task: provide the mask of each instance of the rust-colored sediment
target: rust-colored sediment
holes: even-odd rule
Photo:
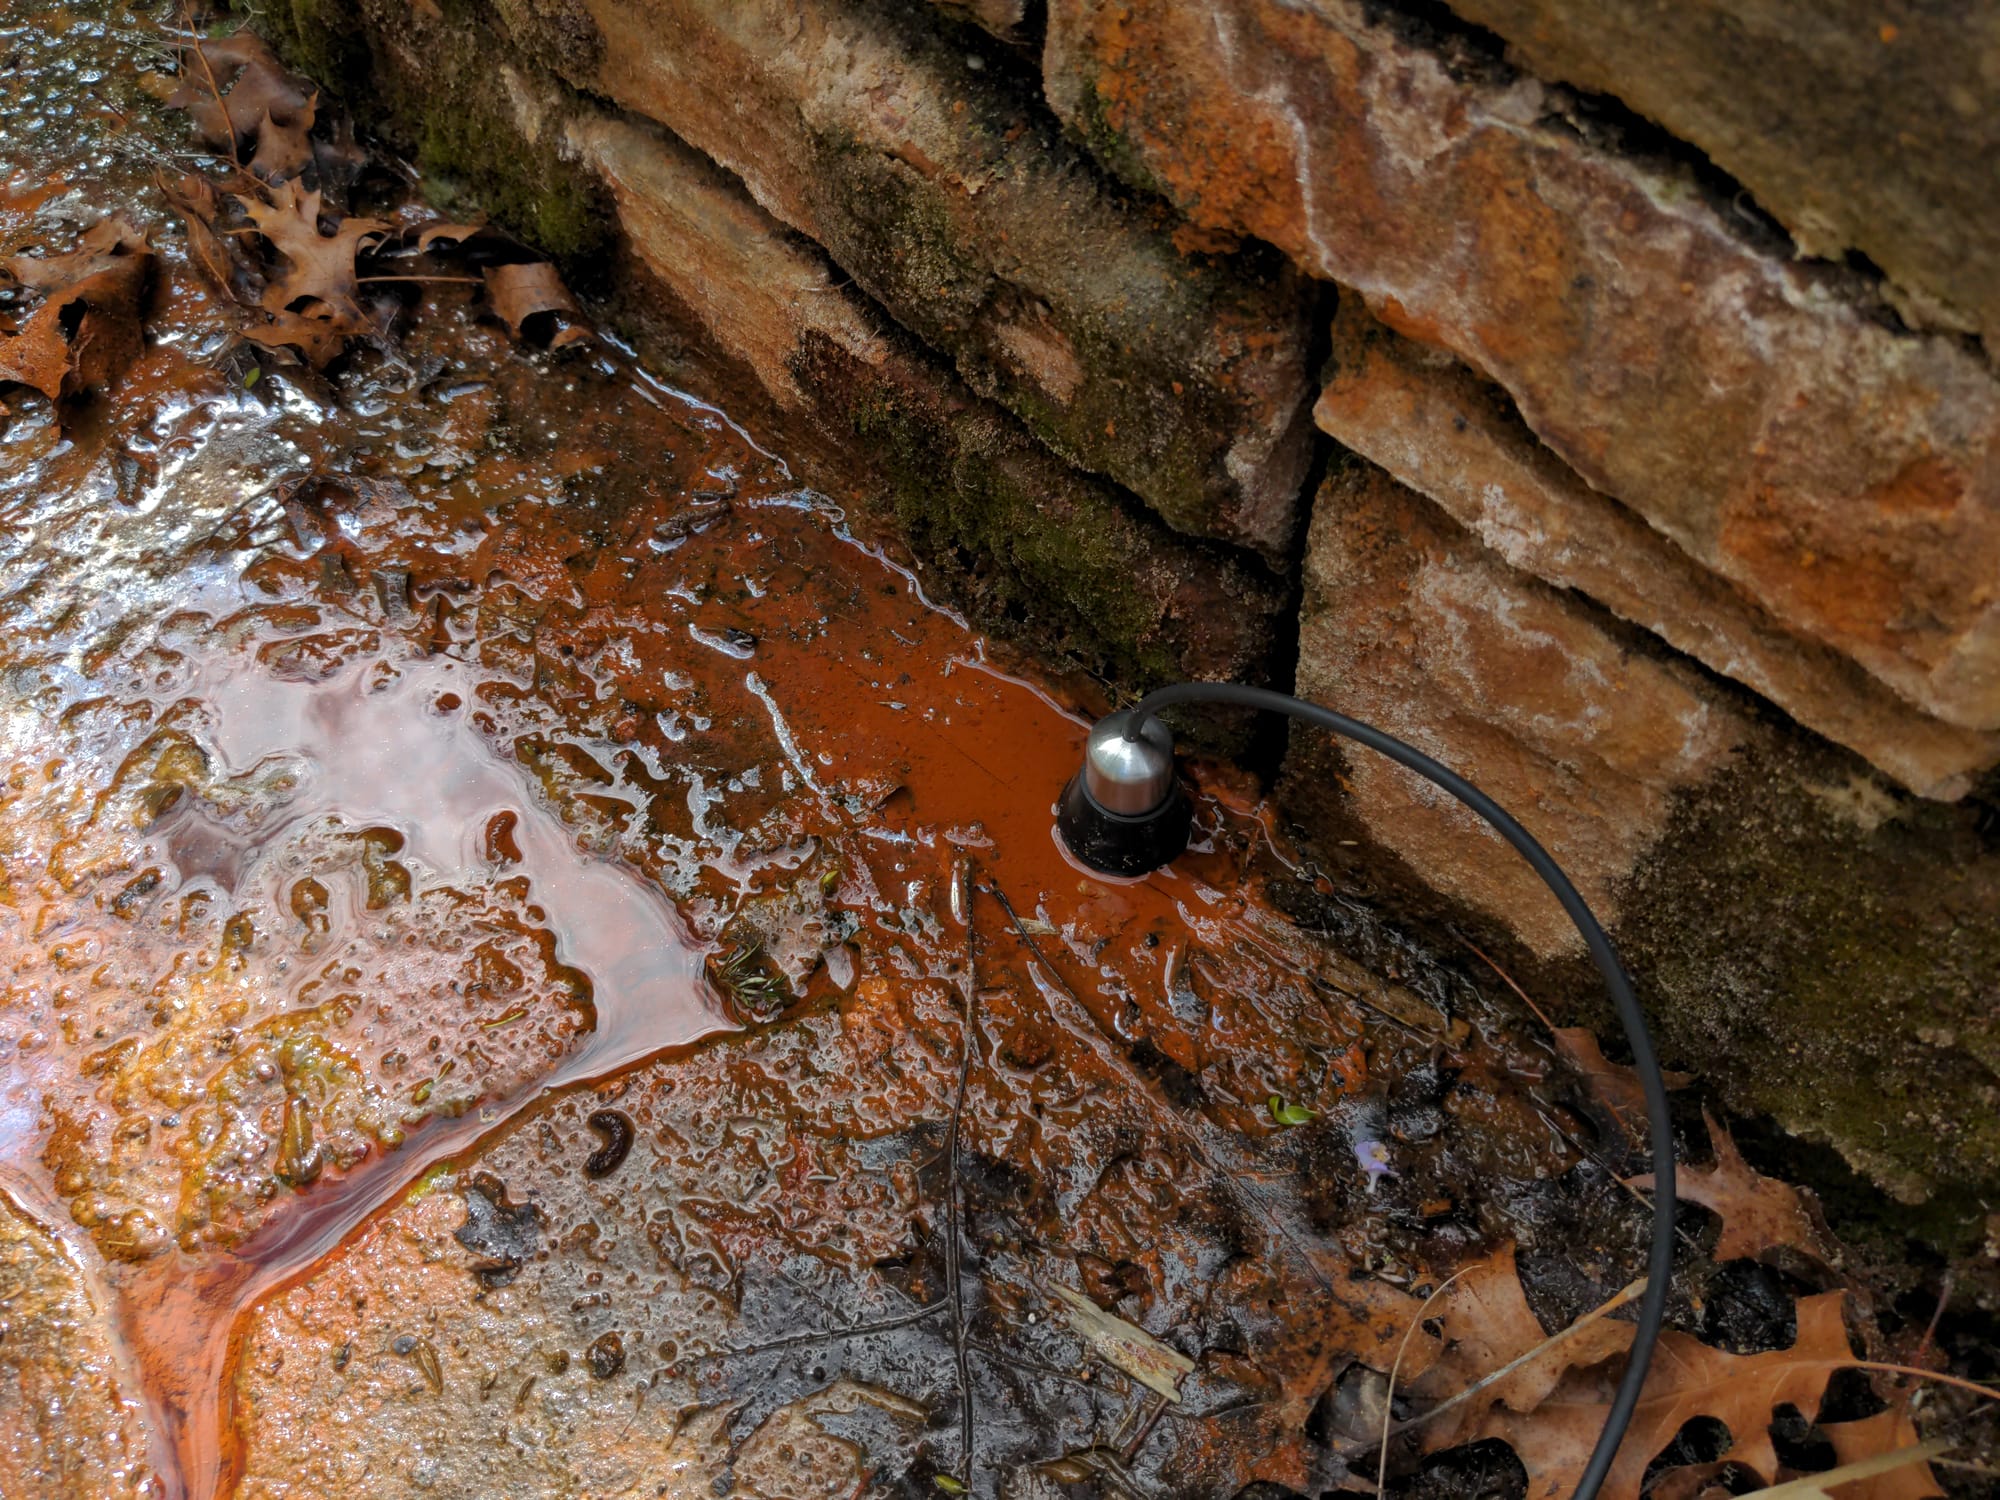
[[[52,1421],[110,1435],[56,1478],[25,1440],[0,1458],[60,1494],[327,1494],[387,1471],[565,1494],[658,1464],[749,1495],[807,1452],[835,1477],[898,1461],[917,1474],[1024,1461],[1102,1438],[1104,1374],[1038,1309],[1058,1276],[1162,1336],[1200,1329],[1196,1403],[1223,1415],[1165,1424],[1140,1461],[1148,1482],[1182,1494],[1309,1478],[1307,1416],[1340,1369],[1391,1350],[1414,1306],[1404,1287],[1492,1232],[1480,1184],[1554,1182],[1586,1125],[1532,1102],[1542,1056],[1446,1014],[1447,983],[1426,970],[1426,1000],[1307,937],[1273,911],[1260,883],[1293,876],[1253,798],[1222,777],[1187,858],[1143,883],[1085,879],[1054,842],[1051,805],[1076,763],[1089,696],[1013,677],[717,411],[658,385],[612,346],[527,356],[450,285],[405,315],[397,352],[362,350],[331,380],[253,366],[167,234],[149,349],[109,394],[68,415],[13,395],[0,470],[0,1184],[69,1260],[113,1341]],[[46,242],[77,216],[154,200],[101,144],[127,114],[36,143],[0,191],[0,254]],[[130,41],[75,19],[28,40],[23,72],[60,94],[64,67],[131,68]],[[791,1348],[802,1325],[930,1309],[780,1372],[732,1348]],[[1353,1152],[1395,1118],[1397,1174],[1378,1196]]]

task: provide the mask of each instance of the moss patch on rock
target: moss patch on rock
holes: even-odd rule
[[[886,381],[857,385],[838,353],[809,346],[795,373],[821,389],[844,392],[844,417],[884,481],[883,493],[869,503],[959,604],[988,624],[1067,657],[1108,682],[1136,690],[1189,675],[1232,675],[1264,680],[1289,590],[1250,559],[1181,537],[1103,484],[1072,472],[1038,447],[1005,416],[982,403],[949,398],[949,377],[941,377],[936,395]]]
[[[1796,1135],[1830,1144],[1855,1168],[1909,1204],[1925,1203],[1926,1237],[1943,1244],[1978,1224],[1973,1199],[2000,1186],[2000,851],[1992,810],[1974,802],[1951,807],[1893,795],[1842,753],[1809,743],[1764,749],[1681,803],[1663,840],[1630,881],[1621,939],[1670,1057],[1695,1062],[1733,1108],[1769,1115]]]

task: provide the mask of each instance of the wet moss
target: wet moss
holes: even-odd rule
[[[265,7],[248,12],[249,24],[284,54],[291,65],[326,88],[340,94],[342,81],[367,77],[368,43],[355,8],[332,0],[269,0]]]
[[[488,93],[461,88],[451,102],[412,104],[398,114],[411,118],[416,133],[417,165],[428,176],[445,180],[454,191],[481,205],[494,219],[560,261],[573,265],[597,253],[609,239],[609,214],[593,181],[564,161],[553,146],[525,141],[507,111]]]
[[[1209,353],[1194,332],[1267,318],[1275,266],[1180,257],[1138,222],[1124,223],[1115,263],[1094,286],[1075,222],[1059,214],[1041,226],[1014,215],[1008,231],[1009,251],[1022,268],[1010,275],[992,255],[976,207],[955,208],[933,182],[864,141],[816,139],[811,180],[833,257],[925,343],[950,353],[957,371],[977,393],[1004,405],[1048,448],[1080,468],[1108,475],[1136,492],[1176,530],[1197,536],[1216,533],[1216,501],[1236,484],[1218,463],[1217,435],[1237,431],[1247,415],[1206,366]],[[1001,108],[1003,99],[976,100],[963,130],[990,143],[986,166],[1000,178],[1040,175],[1070,154],[1052,127],[1027,132]],[[1035,330],[1075,361],[1076,385],[1060,402],[1043,380],[1018,369],[1005,353],[1022,330]],[[1045,302],[1035,288],[1068,260],[1077,263],[1057,278],[1071,283]],[[1084,173],[1076,184],[1079,197],[1095,201],[1104,186]],[[1078,223],[1102,225],[1101,217],[1087,213]]]
[[[1112,680],[1135,685],[1159,683],[1179,675],[1178,652],[1154,630],[1158,617],[1132,583],[1141,556],[1125,517],[1103,513],[1051,523],[1041,512],[1046,495],[1028,487],[991,434],[934,425],[934,415],[913,411],[892,397],[879,395],[854,406],[853,432],[876,448],[890,481],[889,505],[899,530],[917,554],[958,578],[984,616],[1055,628],[1061,649]]]
[[[1978,1222],[1971,1200],[2000,1188],[2000,956],[2000,856],[1975,804],[1948,807],[1892,795],[1837,752],[1810,744],[1756,752],[1724,777],[1684,799],[1663,839],[1624,893],[1622,943],[1649,996],[1666,1052],[1695,1062],[1733,1108],[1772,1117],[1796,1135],[1830,1144],[1855,1168],[1908,1204],[1928,1201],[1926,1236],[1941,1244]]]

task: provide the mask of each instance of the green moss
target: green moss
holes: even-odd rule
[[[1053,635],[1063,650],[1118,682],[1138,686],[1170,680],[1182,671],[1174,643],[1161,635],[1157,611],[1134,582],[1148,545],[1115,503],[1080,486],[1059,518],[1044,513],[1050,496],[1021,471],[1002,434],[983,431],[977,417],[940,427],[936,413],[909,411],[892,398],[878,395],[853,407],[853,431],[876,451],[890,482],[889,505],[898,529],[918,555],[956,575],[976,593],[979,612],[986,619],[1034,621],[1039,635]]]
[[[413,155],[435,197],[480,211],[563,263],[567,272],[589,263],[609,240],[611,218],[596,183],[563,158],[553,143],[560,138],[560,121],[546,121],[538,142],[529,142],[515,120],[494,61],[509,54],[485,7],[458,0],[446,6],[444,22],[428,20],[406,5],[341,5],[332,0],[270,0],[272,9],[253,14],[254,23],[292,64],[366,113],[368,126]],[[405,55],[425,60],[420,77],[405,73],[397,60]],[[400,45],[369,51],[368,36],[393,36]]]
[[[1166,186],[1150,169],[1125,134],[1110,118],[1110,107],[1092,80],[1080,86],[1077,116],[1072,128],[1085,147],[1113,176],[1137,191],[1163,198],[1171,197]]]
[[[1686,801],[1622,899],[1626,953],[1652,1002],[1665,1052],[1697,1066],[1735,1109],[1769,1115],[1795,1134],[1832,1145],[1854,1168],[1908,1201],[1930,1197],[1925,1215],[1938,1242],[1970,1212],[1973,1197],[2000,1189],[2000,1021],[1992,1002],[2000,983],[2000,855],[1980,832],[1976,808],[1891,799],[1837,752],[1810,746],[1760,753]]]
[[[369,71],[367,42],[355,8],[336,0],[264,0],[264,4],[244,7],[251,25],[298,70],[332,93],[345,98],[355,82],[365,83]]]
[[[418,166],[426,174],[476,202],[497,221],[557,259],[571,264],[592,256],[608,242],[610,217],[595,183],[550,148],[525,141],[503,106],[496,105],[490,85],[486,92],[466,87],[454,88],[449,96],[410,110],[416,132]]]

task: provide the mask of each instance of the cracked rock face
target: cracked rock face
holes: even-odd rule
[[[1591,145],[1544,85],[1411,39],[1345,0],[1292,5],[1246,0],[1205,8],[1062,0],[1050,7],[1050,101],[1113,162],[1127,161],[1201,225],[1259,234],[1316,274],[1353,288],[1388,326],[1451,352],[1507,390],[1531,430],[1591,486],[1621,501],[1700,563],[1807,637],[1850,657],[1899,696],[1948,724],[1981,731],[2000,727],[2000,620],[1993,608],[2000,569],[2000,392],[1986,363],[1953,338],[1893,328],[1832,269],[1795,263],[1756,244],[1681,171]]]
[[[1432,499],[1512,569],[1583,594],[1784,708],[1805,725],[1854,751],[1917,794],[1948,801],[1964,795],[2000,754],[2000,736],[1941,723],[1907,702],[1845,655],[1800,635],[1787,621],[1706,569],[1641,517],[1604,499],[1535,440],[1502,393],[1457,362],[1391,332],[1349,296],[1335,321],[1330,379],[1315,410],[1323,429]]]
[[[570,81],[666,128],[736,176],[765,211],[826,248],[848,275],[927,345],[945,354],[972,388],[1008,409],[1065,459],[1126,486],[1180,530],[1279,555],[1291,537],[1310,447],[1307,357],[1312,308],[1296,270],[1272,254],[1213,255],[1107,187],[1031,99],[1003,84],[1004,54],[988,59],[880,9],[822,0],[746,5],[695,0],[593,0],[582,8],[603,42],[587,71],[568,70]]]
[[[1983,130],[1945,95],[1986,64],[1976,36],[1931,68],[1938,44],[1915,19],[1889,40],[1841,4],[1785,19],[1763,52],[1721,36],[1707,4],[1631,61],[1646,18],[1620,0],[1559,15],[1534,0],[1466,0],[1512,47],[1434,7],[1339,0],[1054,0],[1049,7],[844,0],[508,0],[480,14],[367,0],[357,10],[375,68],[348,74],[428,167],[443,159],[543,238],[582,215],[612,257],[618,312],[685,388],[745,390],[811,482],[908,545],[933,596],[1127,690],[1183,677],[1285,680],[1296,579],[1305,583],[1297,682],[1432,737],[1474,780],[1503,789],[1646,959],[1683,1058],[1806,1059],[1735,1101],[1814,1136],[1905,1197],[1991,1171],[1992,1139],[1973,1127],[1946,1152],[1873,1146],[1896,1121],[1986,1114],[1990,1045],[1977,1011],[2000,964],[1974,931],[1996,885],[1990,806],[2000,739],[1994,381],[1964,279],[1948,287],[1871,232],[1899,227],[1854,185],[1877,172],[1862,148],[1788,198],[1798,139],[1741,124],[1791,97],[1802,127],[1878,77],[1921,78],[1877,112],[1929,111],[1896,146],[1937,224],[1931,248],[1975,244],[1989,206],[1951,203],[1936,146]],[[1568,934],[1472,827],[1379,768],[1342,764],[1359,795],[1322,818],[1319,753],[1294,741],[1285,810],[1319,831],[1319,856],[1364,883],[1400,885],[1415,909],[1513,936],[1559,994]],[[1859,991],[1914,1028],[1953,1037],[1942,1066],[1842,1008]],[[470,113],[492,131],[484,153],[423,154],[441,125]],[[785,987],[773,954],[744,944],[747,1012]],[[1334,440],[1331,484],[1305,483],[1299,464],[1310,419]],[[1914,1101],[1847,1096],[1848,1054]],[[1731,9],[1746,38],[1775,23],[1753,4]],[[1832,259],[1857,244],[1882,271]]]
[[[1541,0],[1452,0],[1456,13],[1500,33],[1513,51],[1542,77],[1608,93],[1695,145],[1747,187],[1808,254],[1835,259],[1856,247],[1911,293],[1905,310],[1913,321],[1942,320],[1993,337],[2000,332],[2000,205],[1980,184],[1981,165],[1999,154],[2000,17],[1980,8],[1899,9],[1849,0],[1802,9],[1778,0],[1681,3],[1668,10],[1641,0],[1607,0],[1584,6]]]
[[[1381,471],[1359,463],[1330,477],[1315,509],[1302,610],[1300,692],[1386,728],[1451,766],[1479,766],[1482,786],[1563,857],[1565,868],[1602,920],[1618,921],[1620,884],[1665,827],[1672,795],[1712,775],[1751,731],[1682,664],[1626,649],[1586,606],[1495,561],[1479,542]],[[1354,807],[1372,835],[1396,851],[1427,884],[1507,922],[1544,955],[1581,950],[1573,924],[1479,818],[1423,781],[1376,755],[1356,754],[1345,769]]]

